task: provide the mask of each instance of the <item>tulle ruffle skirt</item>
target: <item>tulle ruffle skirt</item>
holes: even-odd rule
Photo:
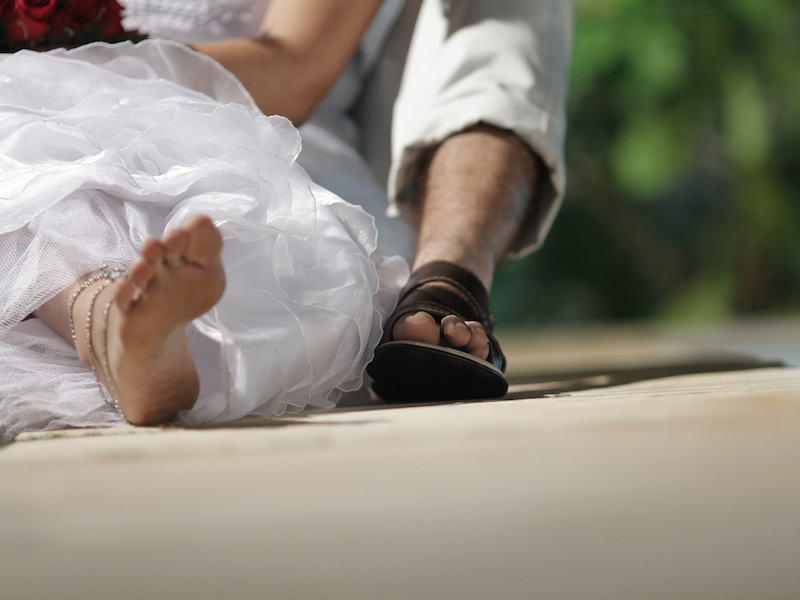
[[[408,269],[402,260],[375,256],[376,232],[371,216],[312,183],[296,162],[302,143],[288,120],[261,115],[237,80],[213,61],[179,45],[159,40],[137,44],[97,45],[40,54],[26,51],[0,57],[0,338],[0,438],[9,439],[23,430],[119,424],[123,418],[103,403],[91,372],[79,362],[72,346],[35,319],[24,318],[79,277],[106,264],[123,267],[135,260],[142,242],[149,236],[160,236],[193,213],[207,214],[216,222],[224,238],[223,261],[227,277],[227,290],[217,306],[186,329],[201,379],[200,397],[194,408],[178,416],[183,423],[218,422],[251,414],[274,415],[289,411],[332,407],[341,394],[362,387],[364,370]]]

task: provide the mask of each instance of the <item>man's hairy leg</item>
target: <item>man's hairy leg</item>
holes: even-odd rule
[[[432,261],[445,260],[472,271],[488,290],[491,286],[496,268],[508,252],[531,206],[539,175],[539,162],[526,144],[511,132],[484,125],[478,125],[449,138],[428,153],[415,198],[411,202],[411,219],[419,234],[417,250],[412,271]],[[441,332],[446,342],[453,347],[463,348],[478,357],[485,359],[489,352],[488,339],[482,325],[475,322],[466,322],[456,317],[445,317],[440,327],[428,313],[420,312],[403,318],[393,327],[393,338],[439,344]]]

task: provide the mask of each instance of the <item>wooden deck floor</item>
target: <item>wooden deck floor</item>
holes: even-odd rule
[[[198,429],[120,429],[25,435],[0,451],[0,596],[3,600],[30,599],[158,598],[527,599],[787,599],[800,597],[800,369],[780,365],[797,349],[788,340],[800,340],[800,327],[790,321],[774,331],[735,336],[731,327],[703,332],[622,328],[537,332],[505,337],[513,386],[507,400],[413,406],[380,404],[360,398],[330,413],[240,421],[229,426]],[[763,335],[757,355],[748,350]]]

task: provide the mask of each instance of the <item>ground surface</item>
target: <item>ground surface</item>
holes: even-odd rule
[[[331,413],[241,421],[226,427],[199,429],[121,429],[28,435],[0,450],[0,599],[168,598],[519,599],[767,599],[800,597],[800,369],[780,365],[800,354],[800,324],[794,320],[695,331],[619,329],[536,332],[505,336],[513,386],[507,400],[403,407],[355,400]]]

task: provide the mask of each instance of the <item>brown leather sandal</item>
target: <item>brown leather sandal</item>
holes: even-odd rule
[[[449,262],[436,261],[427,264],[415,271],[401,294],[398,305],[385,326],[383,338],[376,348],[374,359],[367,367],[367,373],[374,379],[373,391],[385,400],[402,402],[498,398],[506,393],[508,386],[504,373],[506,361],[498,343],[492,334],[494,322],[489,310],[489,293],[473,273]],[[400,318],[421,311],[430,313],[438,323],[447,315],[455,315],[469,321],[477,321],[483,324],[489,338],[490,354],[486,361],[461,350],[445,346],[393,339],[391,330]]]

